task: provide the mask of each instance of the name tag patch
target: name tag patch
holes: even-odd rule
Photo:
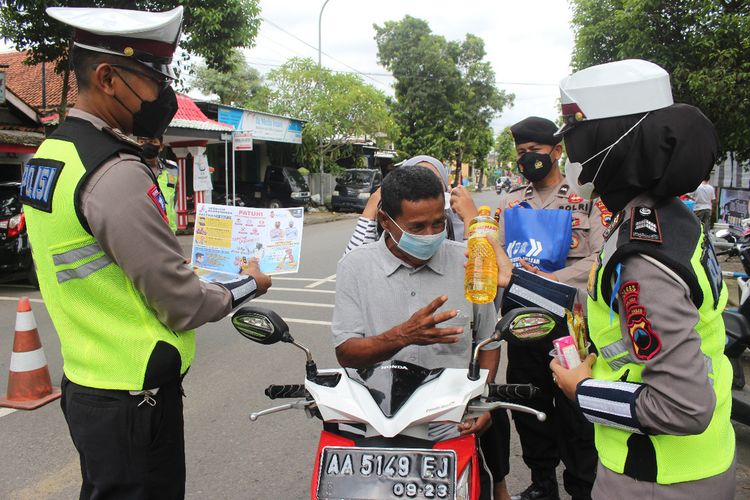
[[[154,184],[149,189],[147,193],[149,197],[155,204],[165,222],[169,223],[168,217],[166,211],[166,201],[162,193],[156,184]]]
[[[37,158],[33,158],[27,162],[24,168],[20,192],[20,196],[22,203],[45,212],[52,213],[52,202],[56,184],[59,179],[64,163],[56,160]]]

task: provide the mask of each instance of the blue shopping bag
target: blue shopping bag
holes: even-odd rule
[[[520,259],[524,259],[529,263],[543,271],[551,273],[563,268],[569,252],[572,235],[572,212],[560,209],[536,209],[528,208],[528,203],[524,202],[504,212],[505,244],[506,251],[510,259],[516,267],[520,267]]]

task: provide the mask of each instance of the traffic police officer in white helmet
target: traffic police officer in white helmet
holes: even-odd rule
[[[46,11],[53,18],[75,28],[72,64],[78,86],[77,101],[62,124],[42,143],[34,157],[25,165],[21,195],[42,295],[60,340],[64,371],[61,406],[74,444],[79,453],[82,477],[80,498],[184,498],[185,489],[185,462],[181,381],[191,365],[195,348],[195,327],[224,318],[235,305],[266,292],[271,280],[255,266],[236,281],[222,284],[201,282],[187,264],[179,244],[169,227],[165,200],[155,176],[144,162],[142,147],[126,135],[161,137],[177,110],[176,96],[170,85],[174,75],[169,66],[181,32],[182,6],[162,14],[114,9],[52,7]]]
[[[732,367],[723,353],[725,335],[722,314],[728,296],[711,243],[698,220],[676,196],[694,190],[715,164],[718,154],[718,138],[712,124],[696,107],[673,103],[667,71],[652,63],[640,60],[626,60],[585,68],[560,83],[564,124],[559,131],[563,136],[571,163],[566,170],[582,197],[596,193],[615,214],[602,250],[589,276],[588,322],[590,337],[598,352],[577,368],[568,371],[554,360],[551,365],[557,385],[578,404],[585,416],[594,423],[599,463],[592,497],[602,499],[732,499],[735,493],[735,441],[730,419]]]

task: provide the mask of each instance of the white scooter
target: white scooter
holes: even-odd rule
[[[408,498],[417,500],[440,499],[478,500],[480,495],[479,460],[475,435],[437,437],[434,432],[441,427],[451,429],[466,419],[478,417],[488,411],[502,408],[534,414],[540,420],[546,419],[544,413],[509,401],[533,397],[537,388],[529,385],[499,385],[486,383],[487,370],[480,369],[477,360],[481,348],[489,342],[503,339],[520,342],[533,341],[549,335],[556,322],[545,310],[536,308],[518,309],[504,316],[497,325],[494,336],[476,346],[468,369],[428,369],[402,361],[389,361],[363,369],[334,369],[318,371],[308,349],[294,341],[285,322],[275,312],[259,307],[251,306],[239,309],[232,317],[233,326],[245,337],[261,344],[290,343],[306,352],[306,383],[291,385],[270,385],[265,392],[269,398],[296,398],[293,402],[250,414],[252,421],[269,414],[290,409],[303,409],[309,417],[319,417],[324,421],[311,480],[311,498],[315,500]]]

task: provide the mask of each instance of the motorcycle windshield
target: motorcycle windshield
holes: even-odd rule
[[[423,385],[435,379],[443,372],[443,368],[433,369],[428,369],[403,361],[393,360],[377,364],[367,368],[357,369],[346,369],[348,376],[353,380],[365,386],[385,416],[389,418],[395,415],[417,389]]]

